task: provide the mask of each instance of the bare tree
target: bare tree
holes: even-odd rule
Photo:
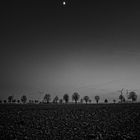
[[[25,104],[27,100],[27,96],[26,95],[22,95],[24,96],[21,96],[21,102]]]
[[[72,96],[72,100],[76,101],[74,102],[77,103],[78,99],[79,101],[80,95],[77,93],[79,92],[74,92]]]
[[[57,103],[59,99],[58,96],[55,96],[54,100],[53,98],[53,103]]]
[[[9,96],[8,98],[8,102],[11,103],[13,101],[14,97],[13,96]]]
[[[88,101],[89,103],[89,97],[88,96],[84,96],[83,100],[86,102],[86,105]]]
[[[45,94],[44,99],[45,102],[49,103],[51,99],[51,95],[49,94]]]
[[[122,88],[119,92],[121,93],[119,97],[119,98],[121,102],[121,103],[125,100],[123,94],[123,90]]]
[[[119,98],[122,104],[123,101],[124,103],[125,101],[125,97],[121,94],[119,97]]]
[[[65,102],[66,103],[68,103],[69,99],[69,95],[68,94],[64,94],[63,99]]]
[[[96,94],[95,98],[97,105],[98,103],[100,99],[101,98],[97,95]]]

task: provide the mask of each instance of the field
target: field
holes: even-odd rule
[[[8,140],[12,139],[17,140],[25,139],[34,140],[46,139],[47,140],[61,140],[65,139],[70,140],[74,139],[75,140],[105,140],[114,140],[112,139],[124,140],[131,139],[136,140],[140,139],[140,104],[97,104],[99,105],[91,104],[78,104],[76,105],[72,104],[64,105],[66,104],[58,105],[17,105],[10,105],[0,105],[0,139]]]

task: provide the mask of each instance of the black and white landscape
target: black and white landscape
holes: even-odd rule
[[[0,62],[1,66],[0,71],[0,137],[3,139],[116,139],[139,139],[139,123],[140,113],[139,109],[140,93],[140,17],[140,11],[139,4],[131,1],[126,3],[88,0],[51,0],[41,1],[37,0],[25,1],[18,1],[14,0],[9,2],[5,0],[1,5],[1,21]],[[78,100],[73,99],[73,93],[78,93]]]

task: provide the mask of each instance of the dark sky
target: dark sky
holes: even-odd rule
[[[140,89],[140,42],[140,11],[139,4],[131,2],[132,3],[121,3],[115,2],[109,3],[106,1],[103,2],[90,0],[66,0],[66,4],[64,7],[61,0],[47,0],[42,2],[34,0],[30,3],[28,3],[17,1],[11,1],[11,3],[6,3],[1,5],[2,20],[1,31],[2,35],[0,44],[2,51],[1,60],[1,86],[0,88],[1,94],[0,98],[7,98],[7,96],[12,94],[16,97],[26,94],[30,98],[39,98],[39,91],[49,92],[53,97],[57,94],[60,98],[65,93],[71,95],[74,91],[78,91],[81,96],[88,95],[93,99],[96,94],[100,95],[102,99],[106,97],[110,99],[117,98],[120,93],[117,91],[122,88],[132,90],[136,90],[139,95]]]

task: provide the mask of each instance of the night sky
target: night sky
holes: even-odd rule
[[[0,75],[1,79],[0,94],[0,99],[7,99],[8,95],[13,95],[17,98],[24,94],[30,99],[41,98],[39,92],[43,91],[52,95],[52,99],[56,94],[61,98],[66,92],[71,96],[74,91],[78,91],[81,96],[88,95],[93,101],[95,95],[98,94],[102,99],[107,98],[111,101],[115,98],[117,100],[120,93],[117,91],[123,88],[131,90],[135,90],[140,97],[140,17],[140,11],[139,4],[133,3],[121,3],[115,2],[109,3],[106,1],[103,2],[90,0],[66,0],[66,5],[63,5],[63,0],[47,0],[42,2],[34,0],[30,4],[23,1],[11,1],[11,3],[5,3],[1,5],[1,11],[2,15],[1,20],[1,31],[2,35],[0,43],[1,49],[1,70]]]

